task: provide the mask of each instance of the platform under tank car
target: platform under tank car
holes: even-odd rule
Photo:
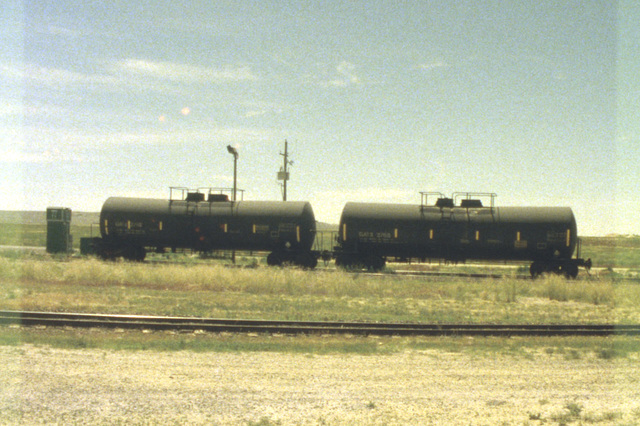
[[[167,249],[190,249],[203,252],[218,250],[261,251],[269,252],[267,262],[271,265],[279,265],[286,262],[312,268],[316,266],[318,259],[310,252],[316,231],[314,214],[310,202],[256,201],[230,201],[227,195],[205,190],[190,191],[185,188],[171,188],[183,194],[177,199],[159,199],[113,197],[106,200],[100,213],[100,228],[102,239],[97,254],[106,259],[121,257],[130,260],[143,260],[148,250],[163,252]]]
[[[336,253],[336,264],[340,266],[352,266],[359,265],[372,269],[382,269],[390,257],[398,261],[437,259],[454,262],[463,262],[467,260],[494,261],[531,261],[530,272],[533,277],[546,272],[553,272],[576,278],[580,265],[590,269],[591,261],[572,257],[578,244],[576,220],[571,209],[567,207],[495,207],[494,202],[496,195],[489,193],[454,193],[450,199],[439,193],[423,192],[421,205],[370,203],[347,203],[341,215]],[[428,200],[434,198],[436,203],[430,205]]]

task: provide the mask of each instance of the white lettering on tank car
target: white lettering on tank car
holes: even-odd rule
[[[389,232],[360,231],[358,233],[358,239],[360,242],[375,243],[386,243],[391,242],[395,233]]]

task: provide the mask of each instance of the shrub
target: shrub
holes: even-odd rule
[[[541,287],[541,295],[549,299],[563,302],[572,301],[591,303],[595,305],[599,305],[613,303],[615,294],[614,288],[612,282],[597,282],[568,280],[563,277],[555,275],[550,275],[545,277]]]

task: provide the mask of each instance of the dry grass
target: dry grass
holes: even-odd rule
[[[589,303],[596,305],[605,304],[612,304],[615,300],[615,288],[613,282],[604,280],[600,281],[581,281],[567,280],[559,276],[548,276],[541,287],[542,293],[541,295],[551,300],[555,300],[563,302],[568,301],[575,301]]]
[[[338,272],[310,272],[289,268],[234,268],[215,263],[186,265],[174,264],[141,264],[121,262],[109,263],[93,260],[75,260],[68,262],[0,258],[0,308],[19,309],[200,316],[235,318],[390,321],[405,322],[494,322],[498,323],[613,322],[640,322],[640,285],[602,279],[569,281],[553,276],[534,281],[511,278],[490,280],[414,278],[390,275],[376,276]]]

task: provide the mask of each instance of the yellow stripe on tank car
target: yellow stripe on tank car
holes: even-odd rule
[[[397,240],[398,236],[398,228],[395,228],[394,231],[394,238],[396,238]]]
[[[130,230],[131,228],[131,222],[129,219],[127,222],[127,229]]]
[[[301,240],[300,237],[300,226],[296,226],[296,235],[297,241],[299,244]]]
[[[569,247],[570,247],[571,237],[571,233],[570,229],[567,229],[566,234],[566,246]]]
[[[104,222],[105,235],[108,235],[109,234],[108,221],[109,220],[105,219]]]
[[[347,239],[347,225],[345,222],[343,225],[343,241],[346,241]]]
[[[480,240],[480,232],[481,231],[477,230],[475,232],[475,240],[478,241]]]
[[[162,231],[163,229],[163,222],[161,221],[159,221],[159,230]]]
[[[253,224],[253,229],[252,227],[253,231],[253,234],[257,233],[256,232],[256,226],[257,225]]]
[[[431,239],[432,240],[434,236],[434,230],[432,229],[430,229],[429,234],[429,239]]]

